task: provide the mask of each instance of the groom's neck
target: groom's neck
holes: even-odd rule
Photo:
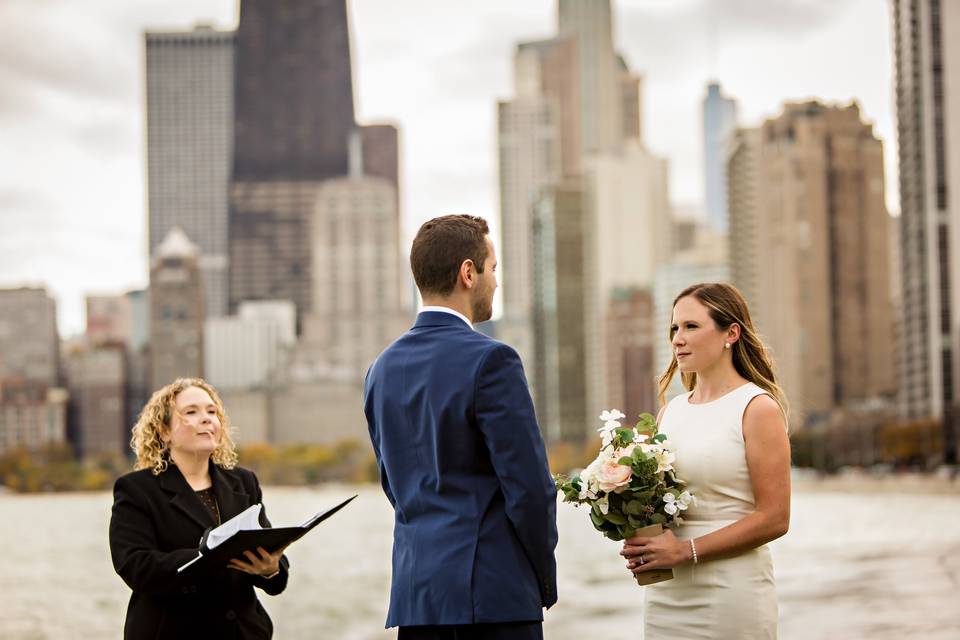
[[[423,306],[436,306],[445,307],[456,311],[468,318],[473,323],[472,310],[469,301],[455,295],[447,296],[426,296],[422,295]]]

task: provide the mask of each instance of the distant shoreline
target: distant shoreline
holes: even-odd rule
[[[807,492],[830,492],[871,493],[882,492],[894,494],[911,493],[936,494],[960,494],[960,477],[951,478],[948,473],[890,472],[878,474],[863,471],[859,469],[852,469],[846,472],[820,475],[816,472],[809,469],[794,469],[792,479],[794,488]]]
[[[907,494],[911,493],[930,494],[960,494],[960,476],[951,479],[948,473],[890,472],[883,474],[871,473],[856,469],[834,474],[820,474],[814,470],[802,468],[794,468],[792,474],[793,490],[805,492],[872,493]],[[327,482],[304,484],[263,483],[265,488],[280,488],[321,489],[336,486],[365,487],[379,487],[374,483],[364,482],[356,483],[333,480]],[[0,497],[109,493],[110,489],[25,492],[21,493],[0,485]]]

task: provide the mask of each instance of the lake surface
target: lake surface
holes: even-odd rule
[[[832,491],[808,482],[795,487],[791,531],[772,546],[780,600],[780,637],[787,640],[872,639],[956,640],[960,633],[960,493],[953,489],[934,493],[889,481],[878,491],[854,483]],[[0,576],[0,639],[120,638],[129,591],[112,569],[106,537],[112,500],[109,493],[0,496],[0,547],[7,553]],[[355,492],[361,495],[353,504],[289,549],[292,569],[288,589],[277,598],[259,594],[275,623],[277,639],[390,640],[396,633],[383,629],[389,586],[392,510],[376,486],[327,485],[315,488],[265,487],[264,500],[274,524],[293,524]],[[559,603],[546,614],[545,635],[549,639],[568,640],[624,636],[623,629],[636,628],[629,636],[639,638],[643,590],[635,585],[617,554],[620,545],[601,538],[591,527],[587,512],[559,504]]]

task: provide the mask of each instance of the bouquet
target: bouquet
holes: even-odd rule
[[[563,502],[589,505],[591,521],[596,529],[609,539],[620,541],[636,535],[653,536],[661,534],[663,527],[680,524],[682,512],[688,508],[693,498],[684,488],[686,483],[678,478],[672,464],[676,456],[665,434],[659,433],[654,417],[647,413],[641,414],[635,427],[623,427],[620,421],[626,416],[616,409],[602,412],[600,419],[604,424],[599,429],[602,445],[598,456],[589,466],[570,478],[560,475],[555,478],[557,490],[564,495]],[[638,584],[645,585],[673,578],[671,569],[644,572],[636,575]]]

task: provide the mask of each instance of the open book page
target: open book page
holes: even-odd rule
[[[299,526],[306,528],[319,518],[323,516],[325,512],[320,512],[310,517]]]
[[[206,546],[211,550],[241,530],[254,530],[262,528],[259,522],[260,513],[262,509],[262,505],[258,503],[248,508],[236,516],[223,523],[208,533],[206,540]]]

